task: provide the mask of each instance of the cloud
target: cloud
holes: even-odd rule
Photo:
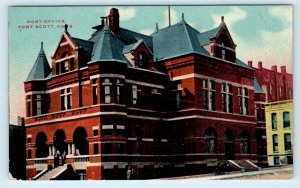
[[[105,11],[107,14],[108,15],[111,8],[117,8],[119,12],[121,22],[122,21],[126,21],[130,20],[136,16],[136,8],[132,7],[127,7],[129,8],[123,7],[107,7],[105,10]]]
[[[275,32],[273,31],[259,31],[260,40],[257,44],[253,45],[247,45],[246,41],[241,41],[240,47],[238,50],[241,57],[245,60],[253,60],[254,62],[261,61],[263,62],[263,67],[269,68],[273,65],[282,66],[286,66],[288,72],[292,73],[292,61],[293,63],[292,55],[293,39],[292,16],[292,7],[287,7],[277,6],[269,8],[268,13],[271,16],[281,21],[284,28],[280,31]]]

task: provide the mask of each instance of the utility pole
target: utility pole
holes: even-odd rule
[[[170,5],[168,6],[168,10],[169,22],[169,26],[171,26],[171,16],[170,9]]]

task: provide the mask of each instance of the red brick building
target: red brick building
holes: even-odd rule
[[[266,139],[266,130],[265,107],[264,107],[266,103],[274,102],[279,101],[289,100],[293,98],[293,75],[286,72],[286,66],[280,66],[281,71],[279,73],[276,65],[273,65],[270,70],[263,67],[262,62],[258,62],[257,68],[253,67],[253,62],[248,60],[248,66],[255,69],[255,81],[254,85],[262,88],[261,92],[257,89],[258,93],[262,93],[265,95],[260,100],[256,99],[255,104],[256,111],[257,113],[258,131],[259,136],[257,136],[258,148],[258,156],[261,156],[261,160],[264,161],[266,160],[265,156],[267,155],[266,146],[267,148]]]
[[[37,59],[25,83],[26,103],[26,123],[27,179],[125,179],[128,166],[132,166],[134,178],[149,178],[211,172],[215,167],[218,160],[249,160],[257,164],[264,164],[259,153],[258,131],[262,125],[257,122],[255,106],[255,102],[264,102],[265,94],[255,78],[257,72],[236,57],[236,46],[222,17],[220,25],[214,29],[201,33],[193,28],[183,19],[178,23],[161,29],[157,27],[152,35],[146,36],[120,27],[118,9],[111,9],[109,16],[103,19],[100,25],[93,27],[95,31],[90,39],[86,40],[73,37],[67,32],[67,25],[52,57],[51,68],[48,63],[42,46]],[[54,155],[65,153],[67,165],[56,167]]]

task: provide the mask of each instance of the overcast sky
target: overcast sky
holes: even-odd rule
[[[288,72],[292,73],[292,48],[293,44],[292,11],[292,6],[171,6],[171,22],[174,24],[181,20],[182,13],[184,13],[185,19],[191,26],[201,32],[214,28],[221,22],[220,17],[225,15],[225,22],[237,47],[237,57],[245,62],[252,60],[255,67],[257,66],[257,61],[262,61],[264,67],[269,68],[273,65],[281,66],[286,64]],[[52,56],[62,34],[64,29],[56,26],[60,23],[43,23],[47,20],[63,20],[73,26],[69,28],[69,32],[72,36],[84,39],[88,39],[94,31],[90,28],[100,23],[100,17],[108,14],[109,7],[91,6],[79,7],[13,7],[9,9],[9,67],[10,123],[16,124],[18,115],[24,116],[25,102],[24,88],[23,83],[26,79],[37,57],[40,47],[40,42],[44,41],[44,50],[51,65],[50,57]],[[120,26],[135,31],[149,35],[154,31],[156,22],[162,28],[167,26],[168,21],[167,12],[167,6],[134,6],[128,7],[118,7],[120,15]],[[34,20],[42,20],[41,26],[51,27],[35,29],[35,25],[27,22]],[[34,28],[22,29],[19,27],[32,25]]]

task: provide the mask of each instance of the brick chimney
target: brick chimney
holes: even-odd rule
[[[248,66],[253,67],[253,62],[252,61],[248,61]]]
[[[109,21],[109,27],[112,32],[116,35],[119,35],[120,28],[119,25],[119,16],[118,9],[114,8],[110,9],[110,12],[108,17]]]
[[[258,69],[262,69],[262,62],[260,60],[258,63]]]
[[[271,68],[272,71],[277,72],[277,65],[273,65]]]
[[[281,73],[286,74],[286,66],[282,66],[280,67],[281,69]]]

